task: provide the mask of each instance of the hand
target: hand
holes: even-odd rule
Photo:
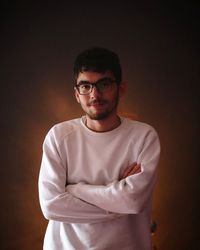
[[[133,164],[126,168],[120,179],[120,180],[124,179],[129,176],[132,175],[136,174],[140,172],[141,172],[141,165],[136,163],[133,163]]]

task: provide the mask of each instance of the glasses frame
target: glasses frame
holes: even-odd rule
[[[111,84],[112,83],[116,83],[116,80],[112,79],[108,77],[104,77],[106,78],[102,78],[97,81],[92,83],[88,81],[80,81],[80,83],[76,84],[74,88],[77,90],[80,95],[88,95],[93,91],[94,87],[99,91],[97,92],[103,93],[107,91],[101,91],[98,86],[99,83],[105,80],[109,80]],[[79,86],[83,85],[81,84],[86,84],[90,85],[90,91],[87,93],[80,93]]]

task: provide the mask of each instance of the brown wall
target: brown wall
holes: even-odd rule
[[[75,56],[82,50],[92,45],[104,46],[118,52],[122,63],[124,78],[128,85],[128,91],[121,104],[120,111],[127,113],[137,114],[138,119],[151,124],[157,129],[161,139],[162,151],[159,167],[158,181],[155,192],[153,207],[153,216],[159,226],[154,238],[158,250],[196,249],[198,230],[197,220],[199,217],[197,207],[197,194],[199,190],[198,178],[199,173],[197,145],[198,125],[197,121],[198,99],[197,78],[198,80],[197,39],[197,6],[172,6],[168,5],[152,6],[139,5],[134,7],[117,3],[96,5],[56,6],[52,4],[44,5],[34,2],[34,4],[4,6],[2,23],[1,54],[2,63],[1,72],[1,126],[2,158],[0,171],[1,175],[1,249],[32,250],[42,249],[42,242],[46,226],[46,222],[41,213],[38,201],[38,194],[37,183],[41,157],[41,149],[44,136],[52,125],[58,122],[80,116],[82,112],[73,97],[72,67]]]

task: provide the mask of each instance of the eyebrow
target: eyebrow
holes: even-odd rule
[[[115,81],[115,80],[109,77],[104,77],[100,79],[95,82],[90,82],[85,80],[81,80],[81,81],[77,83],[77,85],[88,84],[95,84],[101,81],[106,80]]]

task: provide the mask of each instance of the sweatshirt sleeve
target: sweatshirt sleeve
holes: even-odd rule
[[[141,212],[145,207],[147,203],[151,198],[156,178],[157,166],[159,158],[160,152],[160,145],[158,136],[155,130],[151,129],[144,138],[141,150],[138,156],[137,163],[141,165],[141,172],[137,174],[129,176],[126,178],[119,181],[117,180],[113,182],[106,186],[96,185],[92,185],[81,183],[73,185],[70,185],[67,187],[68,191],[76,197],[105,210],[115,213],[126,214],[136,214]]]
[[[75,197],[66,191],[67,173],[66,166],[64,166],[56,146],[54,139],[49,135],[46,136],[43,146],[43,153],[40,171],[38,184],[40,205],[45,218],[49,220],[53,220],[65,222],[70,223],[95,223],[112,219],[118,215],[107,212],[101,208]]]

